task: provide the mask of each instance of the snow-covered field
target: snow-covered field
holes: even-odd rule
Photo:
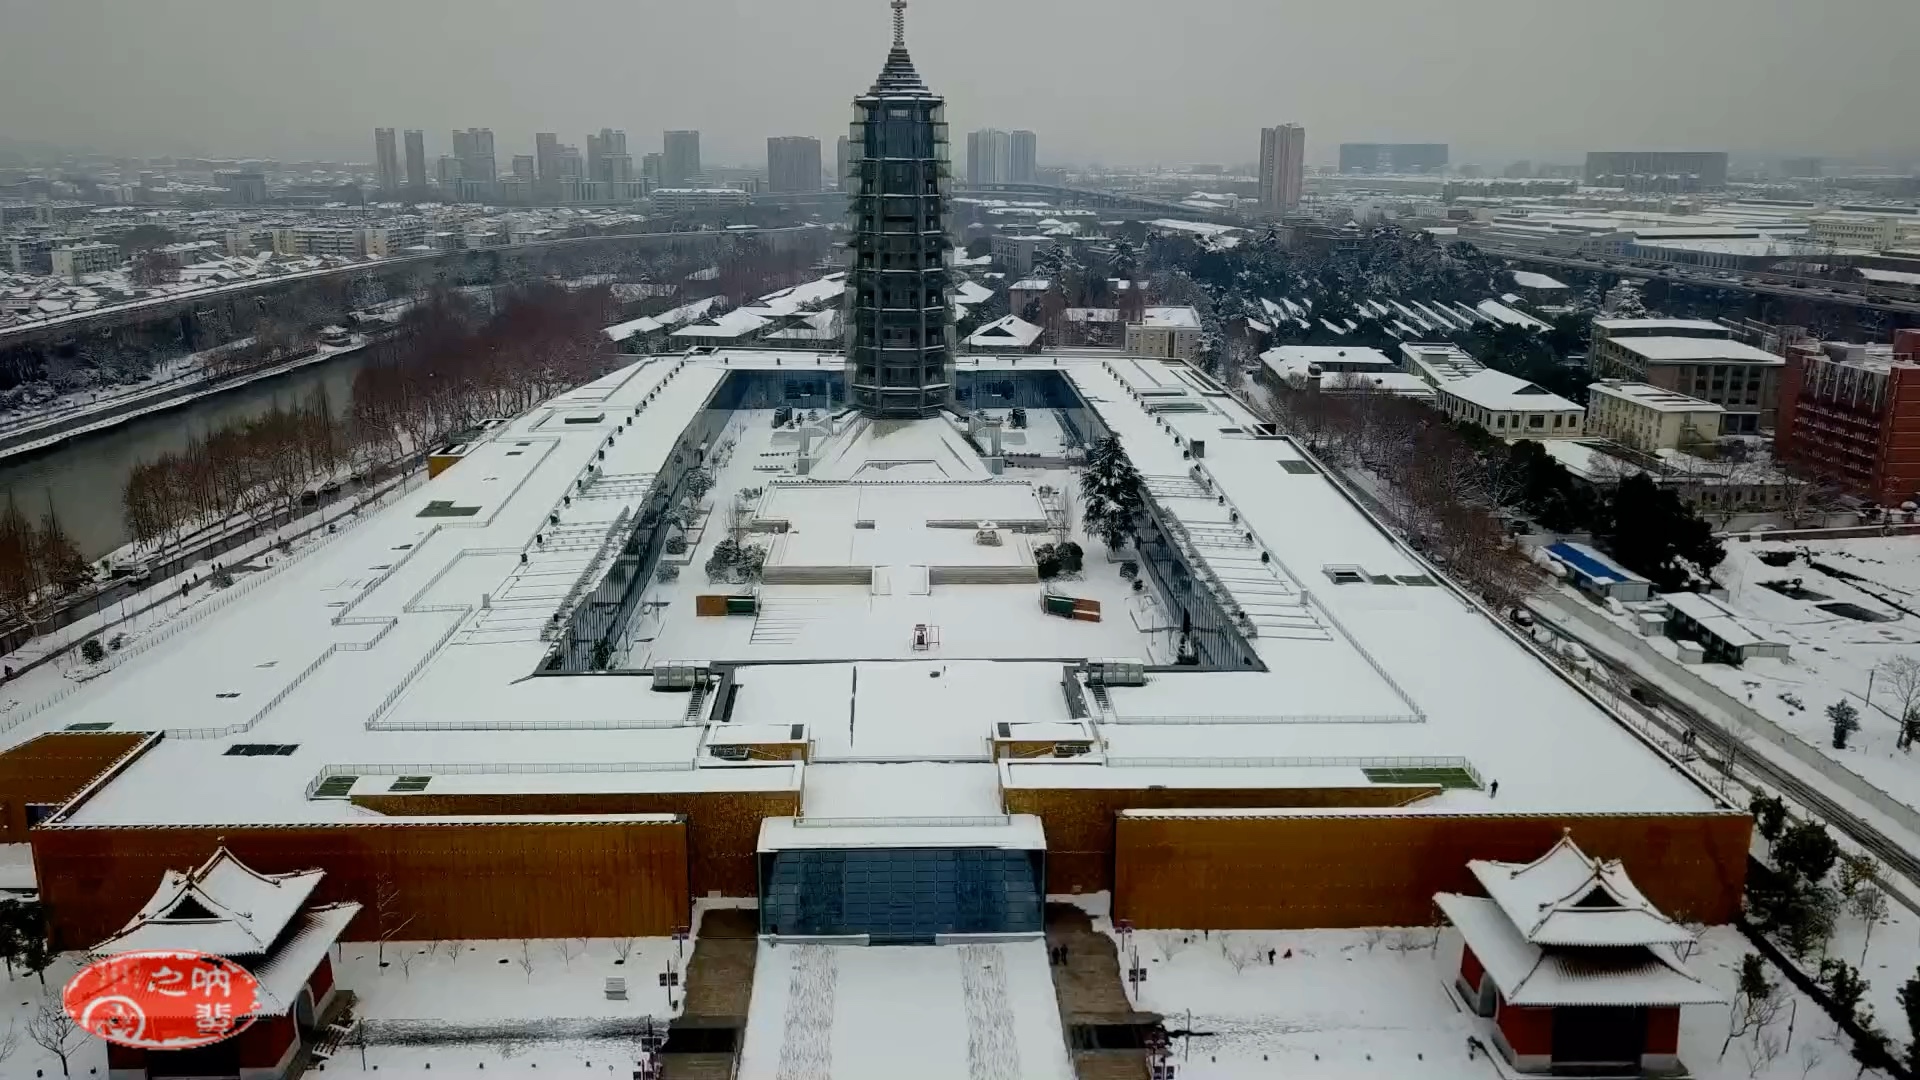
[[[1463,1009],[1449,989],[1461,955],[1458,936],[1451,931],[1412,929],[1211,933],[1172,931],[1134,931],[1127,945],[1148,973],[1136,1000],[1138,1007],[1165,1015],[1167,1028],[1198,1033],[1171,1043],[1179,1076],[1193,1080],[1245,1080],[1268,1076],[1311,1076],[1319,1080],[1415,1075],[1430,1080],[1483,1080],[1494,1071],[1484,1057],[1469,1057],[1468,1035],[1490,1045],[1485,1022]],[[1728,1008],[1696,1005],[1683,1013],[1681,1059],[1699,1080],[1840,1080],[1853,1077],[1857,1068],[1844,1041],[1835,1041],[1834,1025],[1813,1003],[1782,986],[1788,1006],[1758,1045],[1749,1037],[1719,1054],[1727,1033]],[[1696,972],[1731,997],[1746,940],[1730,927],[1709,928],[1691,962]],[[1794,1018],[1791,1046],[1787,1045],[1787,1014]]]
[[[1920,660],[1920,617],[1902,610],[1920,611],[1920,536],[1727,545],[1727,559],[1715,576],[1729,588],[1731,605],[1765,635],[1790,642],[1790,660],[1754,659],[1737,668],[1714,664],[1695,665],[1692,670],[1908,806],[1920,808],[1920,759],[1897,748],[1899,702],[1884,676],[1872,676],[1875,667],[1897,656]],[[1859,710],[1861,727],[1843,751],[1834,749],[1826,708],[1844,699]],[[1803,557],[1782,568],[1766,564],[1762,552],[1805,551],[1813,561],[1861,580],[1851,581],[1816,568]],[[1847,603],[1880,619],[1864,622],[1821,606]],[[1803,599],[1785,595],[1762,584],[1798,581]],[[1665,639],[1654,639],[1656,648],[1670,648]]]

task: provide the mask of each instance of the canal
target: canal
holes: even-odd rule
[[[170,410],[148,415],[40,452],[13,457],[0,464],[0,497],[11,496],[28,518],[37,522],[50,504],[83,556],[95,560],[131,540],[124,514],[123,495],[132,468],[163,453],[183,449],[190,439],[212,429],[261,415],[277,404],[290,407],[308,399],[318,387],[324,389],[337,416],[348,412],[353,379],[365,362],[365,350],[355,350],[304,368],[206,397]]]

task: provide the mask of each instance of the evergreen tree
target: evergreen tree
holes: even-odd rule
[[[1099,537],[1110,551],[1116,552],[1137,534],[1136,517],[1144,508],[1140,476],[1127,458],[1117,437],[1107,436],[1096,441],[1088,451],[1086,468],[1080,480],[1085,504],[1083,515],[1088,531]]]
[[[1897,997],[1907,1020],[1911,1039],[1908,1051],[1908,1064],[1910,1071],[1920,1067],[1920,972],[1917,972],[1898,989]]]
[[[1721,542],[1713,537],[1711,525],[1703,520],[1670,489],[1659,487],[1643,472],[1622,479],[1608,502],[1606,516],[1599,531],[1602,541],[1623,566],[1650,579],[1661,592],[1680,591],[1707,574],[1725,558]]]
[[[1858,717],[1858,710],[1846,701],[1842,700],[1831,705],[1824,711],[1832,725],[1832,746],[1836,749],[1845,749],[1848,737],[1861,727]]]
[[[1796,875],[1809,884],[1818,884],[1832,868],[1840,854],[1840,849],[1822,824],[1804,820],[1786,829],[1772,848],[1774,861],[1780,869]]]

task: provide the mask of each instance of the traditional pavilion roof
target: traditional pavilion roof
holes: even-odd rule
[[[1695,935],[1657,909],[1634,885],[1619,860],[1599,860],[1586,855],[1566,834],[1546,854],[1527,864],[1474,860],[1468,867],[1526,942],[1542,946],[1621,946],[1682,945],[1692,943]]]
[[[1692,974],[1673,946],[1665,944],[1624,947],[1544,947],[1525,940],[1496,901],[1441,892],[1434,900],[1460,933],[1508,1003],[1517,1006],[1672,1006],[1721,1003],[1726,999],[1718,991]]]
[[[1592,859],[1566,834],[1540,858],[1525,864],[1474,860],[1468,866],[1491,898],[1442,893],[1434,898],[1509,1003],[1524,1006],[1666,1006],[1722,1002],[1724,997],[1689,971],[1676,947],[1692,943],[1695,935],[1657,909],[1633,884],[1620,861]]]
[[[98,955],[140,950],[191,949],[232,958],[263,956],[280,939],[326,873],[318,869],[280,874],[263,874],[244,865],[223,846],[198,868],[186,873],[168,870],[154,894],[125,927],[90,950]]]
[[[904,33],[904,18],[905,0],[894,0],[894,39],[883,68],[867,96],[879,98],[896,97],[930,97],[934,96],[914,67],[906,47]]]

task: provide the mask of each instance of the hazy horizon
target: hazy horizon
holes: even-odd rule
[[[1515,158],[1578,163],[1588,150],[1686,148],[1750,154],[1903,155],[1920,146],[1920,123],[1904,87],[1920,56],[1920,4],[1897,0],[1811,5],[1792,0],[1614,0],[1600,16],[1561,0],[1344,0],[1287,6],[1194,0],[1175,7],[1132,0],[1055,0],[1043,5],[1004,0],[913,0],[908,12],[908,43],[921,74],[946,99],[957,159],[971,128],[1029,128],[1039,133],[1041,164],[1247,162],[1257,155],[1258,127],[1291,121],[1307,127],[1309,164],[1332,164],[1341,141],[1449,142],[1453,160],[1498,168]],[[429,157],[449,152],[451,128],[492,127],[501,171],[544,130],[575,146],[603,126],[625,129],[634,157],[658,149],[662,129],[699,128],[707,165],[763,163],[767,136],[818,136],[829,164],[853,96],[870,85],[889,44],[886,0],[718,0],[681,6],[578,0],[438,8],[365,0],[299,6],[211,0],[185,5],[133,0],[0,0],[0,97],[33,106],[11,111],[0,136],[133,155],[322,157],[370,162],[373,127],[425,129]]]

